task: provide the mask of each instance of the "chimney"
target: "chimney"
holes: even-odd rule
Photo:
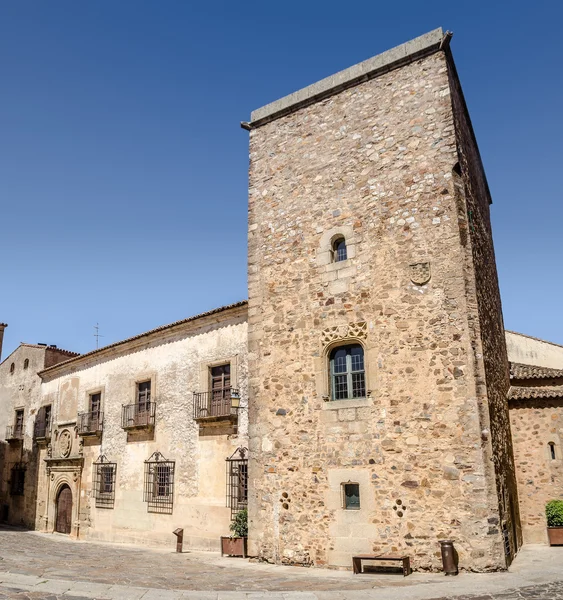
[[[1,361],[2,350],[3,338],[4,334],[4,330],[8,325],[5,323],[0,323],[0,359]]]

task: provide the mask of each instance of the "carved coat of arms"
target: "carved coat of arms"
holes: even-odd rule
[[[424,285],[430,280],[431,276],[431,271],[430,262],[419,262],[421,263],[410,264],[410,278],[413,283],[417,285]]]
[[[68,430],[64,430],[59,437],[59,451],[61,456],[65,458],[69,456],[71,451],[72,445],[72,436]]]

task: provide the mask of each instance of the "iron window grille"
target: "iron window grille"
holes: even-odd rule
[[[23,439],[24,435],[24,409],[19,409],[15,411],[15,420],[13,426],[8,426],[6,430],[6,440],[19,440]]]
[[[161,453],[155,451],[145,463],[144,486],[144,501],[148,503],[148,512],[164,514],[172,514],[173,510],[175,461],[170,461],[164,458]]]
[[[248,453],[248,449],[244,447],[239,447],[231,456],[226,459],[226,506],[231,509],[231,520],[233,520],[236,514],[242,509],[247,508],[248,502],[248,460],[246,457]]]
[[[15,463],[11,470],[10,489],[10,494],[13,496],[23,496],[24,494],[26,466],[21,463]]]
[[[37,415],[34,426],[34,437],[37,439],[51,439],[51,410],[52,412],[51,405],[40,407]]]
[[[97,460],[93,463],[94,487],[95,504],[97,508],[105,508],[114,509],[117,464],[113,462],[109,462],[105,455],[100,455]]]
[[[331,389],[331,393],[332,400],[353,399],[366,397],[364,354],[362,346],[358,344],[354,345],[342,346],[333,349],[330,355]]]

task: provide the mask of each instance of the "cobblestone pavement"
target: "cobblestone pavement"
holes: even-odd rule
[[[64,536],[42,534],[0,527],[0,600],[215,600],[500,600],[563,600],[563,548],[526,547],[521,551],[509,573],[463,574],[456,578],[445,578],[440,574],[415,573],[406,578],[396,575],[375,575],[355,576],[348,572],[257,564],[240,559],[221,558],[215,553],[189,553],[177,554],[171,550],[150,549],[131,546],[71,541]]]
[[[428,600],[563,600],[563,583],[558,582],[550,584],[533,586],[491,594],[479,595],[447,596]],[[92,600],[93,596],[79,596],[72,594],[56,594],[45,592],[36,592],[21,590],[15,589],[0,589],[0,600]],[[277,598],[285,600],[289,600],[302,598],[304,600],[316,598],[317,594],[299,594],[289,593],[274,595],[255,594],[251,593],[247,595],[249,600],[255,599]],[[183,598],[195,600],[209,600],[222,597],[218,594],[210,595],[204,593],[190,592]],[[164,600],[171,598],[163,590],[157,590],[155,594],[150,595],[151,600]],[[343,592],[341,598],[345,600],[349,597]],[[148,600],[146,593],[142,598]],[[380,598],[386,598],[382,594]]]

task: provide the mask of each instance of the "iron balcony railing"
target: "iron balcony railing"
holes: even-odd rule
[[[34,439],[51,439],[51,424],[49,420],[42,420],[40,419],[35,421],[34,428]]]
[[[129,405],[122,405],[122,428],[126,429],[143,428],[154,427],[155,423],[156,402],[144,401],[143,402]]]
[[[23,431],[23,426],[7,426],[6,431],[6,435],[5,439],[8,441],[13,440],[20,440],[24,438]]]
[[[194,419],[199,420],[236,417],[238,414],[238,410],[240,398],[239,390],[235,388],[222,388],[222,389],[205,392],[193,392],[194,412]]]
[[[103,428],[103,412],[99,411],[93,411],[95,412],[79,413],[78,416],[78,434],[83,436],[88,435],[96,435],[102,432]]]

